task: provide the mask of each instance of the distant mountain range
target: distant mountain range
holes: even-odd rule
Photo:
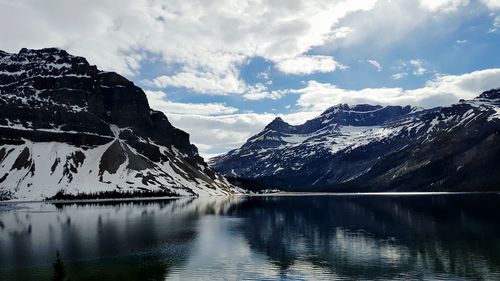
[[[351,192],[408,191],[485,191],[500,190],[500,89],[485,92],[476,98],[445,107],[429,109],[395,106],[360,105],[352,106],[344,104],[330,108],[317,117],[297,126],[290,125],[277,117],[260,133],[252,137],[240,148],[212,159],[210,164],[218,171],[234,180],[254,182],[291,191],[328,191]]]
[[[215,195],[230,194],[240,191],[211,169],[198,154],[196,147],[190,143],[188,134],[172,126],[164,114],[150,109],[145,93],[130,81],[113,72],[104,72],[91,65],[83,58],[70,55],[63,50],[51,48],[38,50],[22,49],[17,55],[0,51],[0,199],[30,200],[51,197],[58,193],[79,194],[115,192],[169,195]]]

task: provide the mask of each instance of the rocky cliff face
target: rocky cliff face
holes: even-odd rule
[[[199,155],[195,146],[190,143],[188,134],[172,126],[164,114],[150,109],[147,99],[143,91],[125,78],[113,72],[104,72],[89,64],[84,58],[73,56],[61,49],[48,49],[34,50],[22,49],[18,54],[0,53],[0,193],[4,199],[39,199],[52,196],[60,190],[69,193],[111,191],[123,191],[156,190],[179,195],[229,194],[239,191],[207,166]]]
[[[447,107],[424,110],[407,107],[387,107],[363,105],[353,107],[341,105],[330,108],[318,117],[299,126],[292,126],[277,118],[260,133],[250,139],[240,148],[212,160],[213,168],[229,176],[255,180],[287,190],[316,191],[447,191],[500,190],[500,166],[495,164],[500,161],[500,89],[482,93],[478,98]]]

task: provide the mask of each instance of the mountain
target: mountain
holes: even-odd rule
[[[53,196],[60,191],[67,194],[88,193],[123,192],[130,193],[147,191],[175,195],[216,195],[233,193],[239,191],[210,168],[198,154],[196,147],[190,143],[188,134],[172,126],[164,114],[149,107],[145,93],[130,81],[114,72],[101,71],[81,57],[73,56],[61,49],[50,48],[38,50],[22,49],[17,55],[0,51],[0,198],[21,200],[40,199]]]
[[[476,98],[446,107],[441,107],[427,110],[409,107],[360,105],[354,106],[340,105],[330,108],[316,118],[298,126],[289,125],[280,118],[276,118],[260,133],[252,137],[240,148],[210,160],[214,169],[229,177],[248,179],[286,190],[305,191],[371,192],[378,191],[479,191],[500,190],[500,89],[485,92]]]

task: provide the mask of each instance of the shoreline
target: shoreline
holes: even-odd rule
[[[449,196],[458,195],[500,195],[500,191],[479,191],[477,192],[362,192],[356,193],[348,192],[344,193],[326,192],[284,192],[261,194],[237,194],[227,195],[205,196],[201,197],[195,196],[177,196],[155,197],[133,198],[123,198],[89,199],[67,200],[36,200],[16,201],[12,200],[4,201],[0,201],[0,204],[29,204],[36,203],[59,204],[91,203],[123,202],[159,201],[166,200],[173,200],[187,198],[206,198],[229,197],[302,197],[325,196],[404,196],[422,196],[451,195]]]
[[[339,192],[286,192],[263,194],[258,194],[246,195],[249,196],[311,196],[418,196],[441,195],[486,195],[490,194],[495,195],[500,195],[500,191],[479,191],[475,192],[471,191],[469,192]]]
[[[0,201],[0,205],[5,203],[10,204],[22,204],[37,203],[60,204],[83,203],[96,203],[117,202],[121,202],[144,201],[150,201],[171,200],[185,198],[198,198],[193,196],[168,196],[166,197],[155,197],[133,198],[120,198],[112,199],[114,198],[98,199],[89,199],[67,200],[36,200],[16,201],[12,200],[6,201]]]

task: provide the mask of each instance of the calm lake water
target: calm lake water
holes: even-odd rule
[[[60,252],[69,277],[72,281],[85,280],[500,280],[500,195],[337,196],[286,196],[189,199],[119,203],[58,205],[41,203],[17,204],[0,204],[0,280],[50,280],[56,251]]]

